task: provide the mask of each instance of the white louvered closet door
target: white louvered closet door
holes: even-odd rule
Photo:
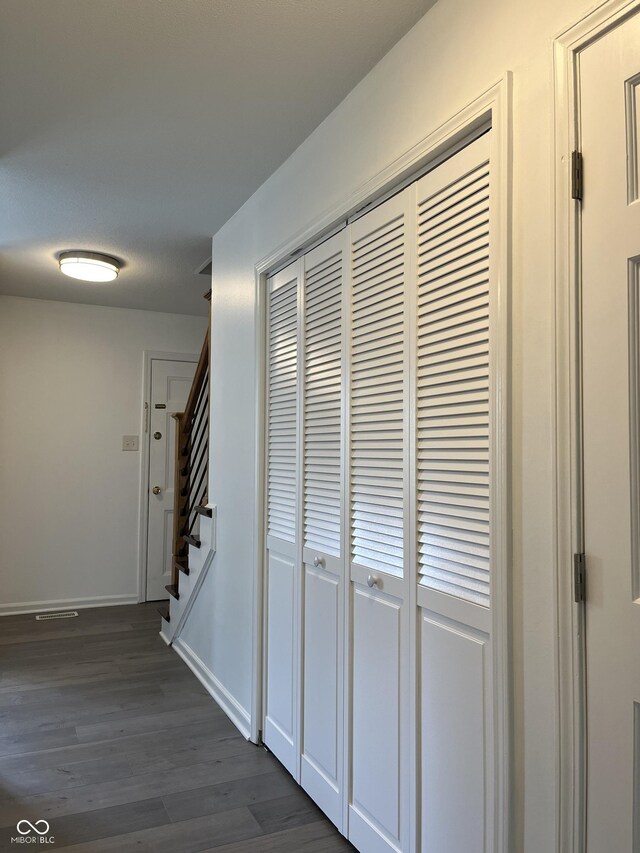
[[[417,185],[417,210],[416,471],[417,599],[420,614],[421,654],[422,850],[443,853],[486,853],[492,849],[493,779],[491,604],[491,516],[492,494],[490,449],[495,390],[492,386],[492,299],[493,271],[490,244],[491,186],[489,164],[490,136],[488,132],[421,179]]]
[[[300,279],[301,261],[297,261],[268,280],[267,339],[267,483],[266,664],[266,697],[264,742],[297,779],[299,728],[298,724],[300,600],[299,523],[300,519],[299,488],[299,449]]]
[[[343,295],[346,230],[315,248],[304,257],[303,326],[304,358],[303,378],[303,482],[302,486],[304,599],[302,720],[301,733],[301,784],[337,826],[342,829],[343,764],[344,650],[343,470],[343,345]]]
[[[406,630],[405,573],[411,569],[407,564],[408,447],[408,338],[407,293],[410,277],[410,250],[412,235],[411,187],[362,217],[351,225],[350,268],[350,412],[349,437],[350,467],[349,494],[352,664],[351,790],[349,800],[349,837],[358,849],[379,853],[408,849],[409,766],[408,755],[409,659]]]
[[[496,604],[496,517],[502,504],[493,472],[501,449],[499,372],[504,370],[495,339],[498,320],[490,130],[403,190],[268,280],[267,527],[264,742],[362,853],[492,853],[496,815],[493,610]]]

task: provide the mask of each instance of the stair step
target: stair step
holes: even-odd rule
[[[196,548],[201,548],[201,541],[197,538],[191,535],[184,535],[183,540],[190,545]]]
[[[166,585],[165,588],[169,594],[177,600],[179,599],[179,593],[177,584],[172,584],[170,585]]]
[[[168,604],[163,604],[157,607],[157,611],[165,621],[170,622],[170,613]]]
[[[186,557],[184,558],[174,560],[174,567],[178,570],[182,572],[186,575],[189,575],[189,569],[187,559]]]
[[[204,516],[212,519],[212,508],[202,505],[195,507],[196,514],[197,513]]]

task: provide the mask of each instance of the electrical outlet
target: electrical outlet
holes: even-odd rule
[[[138,435],[125,435],[122,439],[122,451],[138,451],[139,447],[139,439]]]

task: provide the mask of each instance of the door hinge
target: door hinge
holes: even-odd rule
[[[581,201],[583,200],[583,158],[582,153],[576,150],[572,152],[571,159],[571,195],[573,199]]]
[[[586,602],[586,561],[584,552],[578,554],[574,554],[574,595],[576,603]]]

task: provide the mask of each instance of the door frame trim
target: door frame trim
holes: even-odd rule
[[[492,610],[492,634],[494,653],[494,709],[495,752],[492,768],[495,784],[496,803],[494,833],[495,852],[506,853],[511,849],[514,807],[513,788],[513,731],[511,590],[512,545],[510,506],[511,481],[510,302],[511,261],[512,137],[512,73],[508,71],[477,98],[464,106],[448,120],[394,160],[255,264],[254,320],[256,369],[255,376],[256,419],[255,423],[254,580],[252,611],[254,630],[252,657],[251,741],[260,742],[263,724],[265,612],[264,578],[266,569],[265,428],[266,396],[266,283],[268,275],[335,232],[338,227],[363,208],[382,198],[428,164],[435,163],[458,142],[489,122],[495,135],[492,147],[492,167],[495,171],[496,200],[494,233],[497,237],[496,262],[499,278],[496,306],[496,376],[501,383],[496,392],[496,422],[504,439],[492,462],[498,495],[495,507],[495,568]],[[410,793],[413,803],[417,792],[413,789]]]
[[[151,368],[153,360],[162,360],[192,362],[198,363],[200,355],[191,353],[179,353],[150,350],[143,350],[142,390],[142,402],[140,418],[140,454],[138,547],[138,574],[137,597],[138,603],[145,603],[146,597],[148,526],[149,470],[149,455],[150,445],[147,412],[150,416],[151,396]]]
[[[583,552],[583,528],[580,313],[581,264],[581,204],[571,198],[571,151],[580,149],[579,53],[590,44],[640,10],[640,0],[607,0],[557,36],[553,44],[554,82],[554,145],[552,171],[554,187],[555,241],[555,300],[553,321],[555,328],[555,385],[553,399],[554,432],[555,438],[553,452],[555,538],[554,542],[557,734],[556,772],[559,786],[556,806],[557,850],[563,853],[583,853],[586,842],[586,710],[585,604],[573,602],[573,554]]]

